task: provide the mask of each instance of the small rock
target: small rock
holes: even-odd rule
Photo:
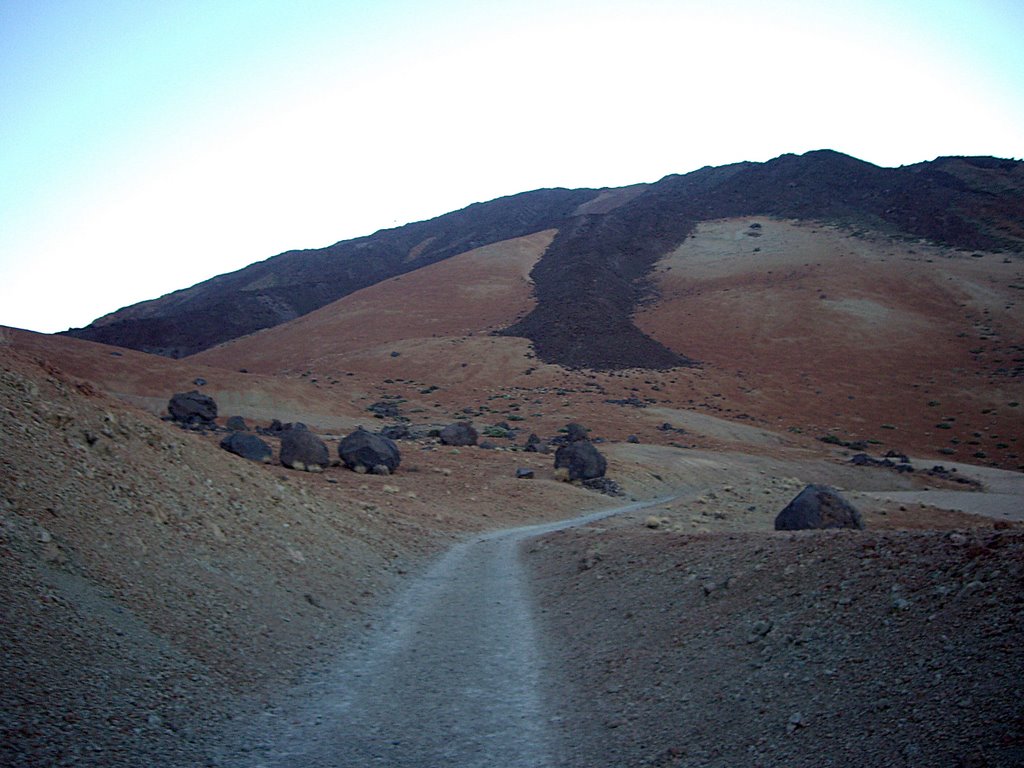
[[[517,479],[532,479],[535,477],[535,473],[533,469],[525,468],[520,467],[516,469],[516,475],[515,475]]]

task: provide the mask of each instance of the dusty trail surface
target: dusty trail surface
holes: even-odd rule
[[[436,766],[504,766],[508,768],[551,765],[557,747],[548,726],[553,716],[539,696],[541,679],[555,672],[546,667],[534,629],[533,612],[518,547],[526,539],[643,508],[662,500],[598,511],[566,521],[515,528],[486,534],[455,546],[416,581],[381,624],[327,678],[302,686],[279,708],[267,711],[246,729],[239,755],[227,760],[228,764],[264,768],[283,766],[333,767],[378,765],[419,767]]]

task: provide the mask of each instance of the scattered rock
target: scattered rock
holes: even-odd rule
[[[400,451],[393,440],[380,434],[374,434],[361,427],[340,441],[338,449],[339,456],[346,467],[353,470],[377,474],[390,474],[397,470],[401,460]],[[379,468],[387,469],[386,473]]]
[[[863,529],[864,525],[860,513],[834,489],[827,486],[811,484],[804,488],[777,516],[774,524],[775,530],[795,530],[841,528]]]
[[[194,390],[187,393],[177,393],[173,395],[168,404],[168,411],[173,421],[188,426],[199,426],[212,427],[217,416],[217,406],[214,400],[209,396]]]
[[[541,439],[535,433],[531,433],[528,438],[524,446],[524,450],[527,452],[540,452],[541,448]]]
[[[606,477],[600,477],[591,479],[583,480],[581,484],[587,488],[609,496],[618,497],[625,495],[620,485],[616,482]]]
[[[520,467],[516,469],[516,478],[521,479],[532,479],[535,477],[535,473],[533,469]]]
[[[245,432],[235,431],[225,437],[220,443],[220,447],[230,452],[246,459],[265,463],[270,461],[272,456],[272,449],[268,444],[255,435]]]
[[[328,450],[326,445],[321,439],[304,427],[300,428],[293,427],[281,433],[280,461],[282,465],[296,470],[316,472],[325,469],[330,463]]]
[[[398,420],[402,418],[400,411],[400,403],[393,401],[381,401],[368,406],[367,410],[374,414],[377,418]]]
[[[637,435],[632,434],[627,437],[627,443],[638,444],[640,441]]]
[[[380,435],[391,440],[404,440],[413,438],[412,433],[408,426],[403,424],[388,425],[380,431]]]
[[[467,446],[476,445],[478,438],[478,434],[471,422],[465,421],[458,421],[443,428],[440,432],[439,437],[442,444],[453,446]]]

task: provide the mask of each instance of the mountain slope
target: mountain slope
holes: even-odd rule
[[[583,203],[597,196],[597,190],[536,190],[471,206],[426,222],[415,223],[319,249],[287,252],[163,297],[119,310],[81,328],[65,332],[74,337],[175,357],[184,357],[222,342],[291,320],[362,288],[478,247],[552,228]]]
[[[799,156],[787,154],[766,163],[742,163],[664,178],[655,184],[611,190],[540,190],[473,206],[445,216],[312,251],[290,252],[180,292],[116,312],[70,335],[180,357],[302,315],[369,285],[486,245],[551,229],[559,231],[531,274],[537,303],[529,314],[503,331],[506,335],[529,338],[541,360],[569,366],[601,369],[666,368],[689,364],[688,351],[669,349],[637,328],[631,317],[652,286],[647,279],[655,263],[686,240],[700,221],[755,215],[825,221],[968,249],[1024,251],[1024,163],[992,158],[948,158],[895,169],[883,168],[826,149]]]
[[[913,236],[960,248],[1024,250],[1024,163],[986,158],[952,158],[899,169],[884,169],[829,150],[786,156],[762,164],[744,163],[667,177],[608,214],[579,216],[572,227],[563,229],[534,271],[539,306],[526,318],[505,332],[532,339],[540,358],[570,366],[601,368],[667,368],[689,362],[683,353],[671,351],[635,327],[631,315],[649,287],[644,278],[658,260],[690,236],[698,222],[740,216],[761,215],[832,222]]]

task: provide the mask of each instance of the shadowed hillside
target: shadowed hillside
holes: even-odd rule
[[[415,223],[317,249],[290,251],[171,294],[119,310],[97,320],[85,328],[68,330],[70,336],[173,357],[185,357],[219,343],[300,317],[359,289],[479,247],[538,232],[555,226],[580,205],[598,194],[595,190],[537,190],[474,205],[426,222]]]

